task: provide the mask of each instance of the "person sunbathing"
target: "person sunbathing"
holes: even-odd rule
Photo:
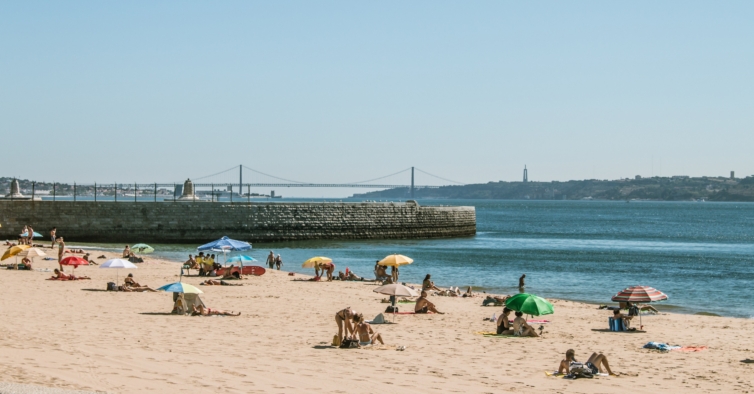
[[[616,374],[611,371],[606,355],[596,353],[592,353],[587,362],[583,365],[591,370],[593,374],[602,373],[605,371],[612,376],[616,376]],[[575,351],[572,349],[568,349],[565,355],[565,358],[560,363],[558,370],[558,374],[570,374],[571,368],[580,367],[581,365],[575,358]]]
[[[32,264],[31,260],[27,257],[24,257],[21,262],[24,266],[23,270],[32,270]]]
[[[487,296],[483,301],[482,306],[487,306],[488,304],[492,304],[495,306],[501,306],[505,305],[505,302],[509,296],[500,297],[496,296]]]
[[[621,302],[620,305],[621,309],[627,309],[629,312],[629,316],[633,316],[638,315],[637,311],[650,311],[654,313],[660,313],[657,309],[649,305],[643,304],[633,304],[630,302]]]
[[[97,265],[99,264],[92,260],[90,260],[90,253],[87,253],[82,256],[82,258],[87,261],[88,261],[89,265]]]
[[[416,302],[415,309],[415,313],[420,314],[425,314],[429,312],[432,312],[440,314],[445,314],[442,312],[438,311],[433,303],[427,300],[427,294],[425,291],[421,291],[421,296]]]
[[[192,316],[208,316],[212,315],[231,316],[240,316],[241,312],[235,313],[232,311],[226,311],[217,309],[207,308],[201,305],[197,306],[192,306]]]
[[[516,317],[513,322],[513,335],[517,336],[528,337],[538,337],[538,335],[533,327],[529,326],[524,317],[522,312],[518,311],[515,314]]]
[[[239,283],[229,283],[224,280],[217,280],[209,279],[202,282],[201,281],[200,285],[205,285],[226,286],[243,286],[243,284]]]
[[[120,286],[118,288],[119,291],[128,292],[156,292],[158,291],[147,286],[140,286],[138,287],[127,285]]]
[[[376,341],[384,345],[381,335],[373,330],[370,324],[365,321],[363,315],[359,313],[359,315],[354,316],[353,320],[355,325],[355,331],[358,336],[359,346],[365,346],[372,345]]]
[[[54,269],[54,271],[52,271],[56,274],[49,279],[66,280],[72,280],[70,275],[68,275],[58,269]]]
[[[221,279],[228,280],[240,280],[245,279],[245,278],[241,276],[240,271],[233,271],[234,266],[231,266],[230,269],[226,270],[223,275]]]
[[[497,329],[496,331],[497,335],[513,335],[514,331],[509,320],[509,315],[512,310],[508,308],[504,308],[503,312],[497,321]]]
[[[467,289],[466,293],[465,293],[461,296],[465,298],[470,297],[476,297],[476,295],[472,292],[472,288],[470,285]]]

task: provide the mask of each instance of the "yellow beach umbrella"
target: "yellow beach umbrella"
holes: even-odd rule
[[[30,248],[30,246],[28,245],[17,245],[7,249],[0,259],[0,261],[5,260],[20,253],[25,250]]]
[[[331,261],[333,260],[327,257],[317,256],[319,257],[313,257],[305,261],[302,265],[303,268],[313,268],[320,265],[333,262]]]
[[[414,260],[406,256],[397,254],[387,256],[377,264],[384,266],[394,266],[394,267],[411,264]]]

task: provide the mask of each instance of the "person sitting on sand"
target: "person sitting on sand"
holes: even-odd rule
[[[129,245],[126,245],[122,253],[122,258],[128,258],[132,255],[131,250]]]
[[[124,280],[124,284],[127,286],[136,288],[143,287],[147,287],[148,289],[148,285],[142,285],[135,281],[132,273],[129,273],[125,279]]]
[[[21,262],[24,266],[23,270],[32,270],[32,264],[31,260],[27,257],[24,257]]]
[[[509,315],[512,310],[506,307],[503,311],[501,315],[497,321],[497,329],[496,331],[497,335],[513,335],[513,329],[511,324],[509,320]]]
[[[619,319],[623,319],[626,329],[630,331],[636,331],[630,327],[631,319],[632,321],[633,316],[626,315],[620,312],[622,311],[619,310],[613,310],[613,319],[617,320]]]
[[[349,307],[348,307],[337,312],[335,316],[335,320],[338,326],[338,344],[343,342],[344,336],[344,330],[345,332],[345,338],[350,338],[352,334],[354,334],[355,327],[352,324],[352,320],[356,317],[357,313]]]
[[[429,312],[432,312],[440,314],[445,314],[442,312],[438,311],[433,303],[427,300],[427,294],[425,291],[421,291],[421,296],[416,302],[415,309],[415,313],[420,314],[425,314]]]
[[[426,275],[423,281],[422,287],[422,291],[426,291],[433,290],[442,291],[440,288],[436,287],[434,283],[430,280],[431,276],[430,274],[426,274]]]
[[[192,306],[192,316],[208,316],[212,315],[231,316],[240,316],[241,312],[235,313],[232,311],[227,311],[209,308],[205,308],[204,306],[201,305],[197,306]]]
[[[193,255],[189,254],[188,259],[184,264],[184,268],[189,269],[193,269],[198,270],[199,268],[197,261],[193,258]]]
[[[591,369],[593,374],[602,373],[605,371],[612,376],[617,376],[611,370],[607,358],[602,354],[592,353],[592,354],[584,365],[588,368]],[[573,367],[579,364],[575,358],[575,351],[572,349],[568,349],[564,358],[560,363],[558,370],[558,374],[569,374],[572,367]]]
[[[99,264],[92,260],[90,260],[90,253],[86,253],[81,257],[85,260],[89,262],[89,265],[97,265]]]
[[[533,327],[529,326],[524,317],[522,312],[518,311],[514,313],[516,317],[512,323],[513,329],[513,335],[517,336],[528,337],[538,337],[538,335]]]
[[[359,346],[366,346],[371,345],[378,341],[379,343],[384,345],[384,342],[380,334],[376,332],[372,329],[371,325],[366,322],[362,314],[354,316],[353,320],[355,328],[355,332],[358,336]]]
[[[217,280],[209,279],[202,282],[201,281],[200,285],[205,285],[226,286],[243,286],[243,284],[237,283],[238,284],[229,283],[224,280]]]

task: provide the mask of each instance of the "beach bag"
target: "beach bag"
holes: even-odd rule
[[[107,285],[107,291],[117,291],[118,289],[116,283],[112,282],[108,282]]]
[[[580,368],[571,368],[570,373],[573,379],[584,378],[588,378],[590,379],[594,377],[594,376],[591,369],[587,367],[582,367]]]
[[[339,348],[349,349],[352,348],[358,348],[358,343],[356,340],[350,339],[346,339],[340,344]]]
[[[340,339],[337,334],[335,335],[334,336],[332,342],[332,346],[339,347],[340,345]]]
[[[399,312],[399,308],[396,306],[391,306],[393,305],[386,307],[385,313],[397,313]]]

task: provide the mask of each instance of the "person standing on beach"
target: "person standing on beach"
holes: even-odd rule
[[[519,282],[518,286],[520,294],[525,292],[525,279],[526,275],[524,274],[519,278]]]
[[[63,269],[62,264],[60,264],[60,262],[63,258],[64,253],[65,249],[65,245],[63,237],[61,237],[57,239],[57,241],[59,250],[58,251],[58,257],[59,265],[61,272]]]
[[[393,282],[394,283],[398,283],[399,271],[398,266],[391,266],[391,275]]]
[[[269,255],[267,257],[266,263],[270,269],[274,269],[275,259],[275,257],[273,251],[270,251]]]
[[[54,226],[50,232],[51,242],[51,249],[53,249],[55,245],[56,241],[56,226],[55,228]]]
[[[277,270],[280,270],[283,263],[282,264],[282,259],[280,254],[278,254],[275,259],[275,265]]]

